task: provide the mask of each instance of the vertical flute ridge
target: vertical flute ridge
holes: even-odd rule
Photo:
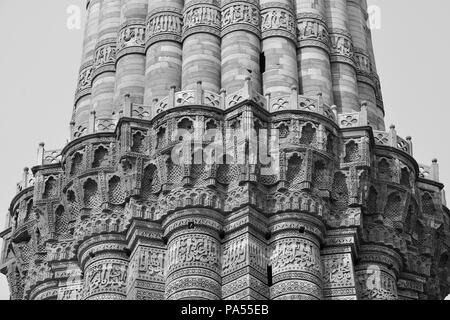
[[[349,28],[353,39],[355,60],[357,69],[357,75],[359,98],[367,103],[368,111],[368,124],[376,130],[383,130],[384,128],[382,111],[377,106],[376,91],[377,89],[376,82],[373,76],[374,72],[371,59],[368,48],[368,42],[366,30],[367,20],[367,12],[363,9],[361,1],[351,0],[347,0],[347,4],[349,16]]]
[[[167,1],[162,0],[160,1],[149,1],[146,34],[146,57],[145,84],[144,105],[152,105],[154,101],[157,101],[167,96],[169,89],[173,86],[179,89],[181,88],[182,60],[182,44],[181,40],[183,23],[182,18],[182,13],[184,4],[184,0],[173,0]]]
[[[222,88],[231,93],[237,91],[243,87],[246,78],[250,78],[254,89],[258,92],[262,91],[261,85],[262,85],[261,79],[260,60],[261,50],[260,11],[258,1],[254,0],[224,0],[222,3],[222,32],[221,61],[221,70],[222,74],[221,83]]]
[[[326,5],[324,0],[312,1],[314,0],[296,0],[296,9],[298,36],[298,46],[297,53],[299,80],[299,90],[301,94],[311,96],[321,93],[325,103],[332,105],[334,101],[330,60],[330,42],[328,26],[326,20]]]
[[[334,101],[338,108],[338,112],[352,112],[360,110],[360,103],[358,93],[358,89],[356,73],[356,65],[354,61],[354,49],[353,42],[348,24],[347,0],[331,0],[327,2],[327,17],[331,42],[331,70],[332,76]]]
[[[264,94],[269,94],[273,97],[275,96],[289,94],[293,87],[298,88],[297,40],[297,27],[295,11],[292,0],[279,0],[275,1],[269,0],[260,0],[262,20],[261,24],[262,38],[262,49],[264,56],[265,63],[263,76]]]
[[[183,43],[182,90],[195,90],[197,83],[201,81],[204,89],[219,93],[220,88],[221,60],[221,40],[220,36],[221,28],[221,19],[220,4],[219,0],[203,0],[199,1],[193,0],[186,0],[183,12]]]
[[[130,94],[130,102],[141,104],[144,102],[145,65],[146,61],[145,52],[145,21],[148,9],[148,0],[141,0],[130,2],[126,0],[122,0],[121,19],[121,27],[118,35],[117,46],[116,69],[116,84],[114,102],[114,112],[118,112],[121,106],[124,94]]]
[[[78,83],[75,96],[75,104],[72,119],[73,131],[70,138],[73,139],[75,134],[79,134],[86,130],[88,126],[89,115],[92,109],[92,99],[91,95],[92,91],[92,79],[93,67],[95,56],[95,48],[98,37],[99,22],[101,7],[101,0],[92,0],[87,5],[87,9],[85,29],[83,45],[82,59],[79,74]]]
[[[99,35],[96,47],[92,85],[92,98],[93,108],[98,118],[112,118],[116,76],[116,70],[117,38],[120,25],[121,5],[121,0],[103,0],[100,18]]]

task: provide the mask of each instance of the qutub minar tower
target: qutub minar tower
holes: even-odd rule
[[[394,127],[385,128],[383,102],[375,64],[365,0],[93,0],[87,2],[87,19],[81,68],[72,117],[70,142],[61,150],[50,151],[40,144],[37,165],[25,172],[9,210],[0,267],[10,283],[11,299],[424,299],[443,299],[450,291],[449,271],[450,221],[436,160],[427,167],[414,161],[411,138],[399,138]],[[224,151],[210,153],[218,162],[194,161],[213,143]],[[261,159],[266,157],[277,163],[272,173]],[[252,153],[255,145],[267,157]],[[175,163],[174,155],[183,160]]]

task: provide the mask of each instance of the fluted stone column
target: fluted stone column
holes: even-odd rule
[[[304,95],[311,96],[315,96],[321,92],[325,103],[332,105],[334,101],[332,86],[332,80],[330,60],[330,42],[328,28],[326,20],[326,7],[325,0],[296,0],[296,6],[298,37],[298,48],[297,52],[299,81],[299,92]]]
[[[367,13],[362,9],[361,1],[353,0],[347,0],[347,4],[349,20],[349,27],[352,37],[354,48],[355,60],[357,68],[358,91],[360,100],[366,101],[368,108],[368,122],[375,130],[379,130],[379,123],[383,118],[383,113],[378,108],[376,102],[376,86],[372,76],[373,71],[367,45],[366,30]]]
[[[221,59],[221,66],[222,72],[221,85],[227,92],[232,93],[242,89],[246,78],[251,77],[253,88],[258,92],[262,92],[261,85],[260,56],[261,52],[260,27],[260,11],[258,1],[254,0],[222,0],[222,36]]]
[[[97,118],[112,118],[114,93],[115,89],[115,67],[117,48],[117,41],[120,24],[121,6],[121,0],[103,0],[102,4],[102,8],[100,16],[99,34],[95,52],[94,67],[92,85],[92,98],[93,108],[96,112]]]
[[[265,237],[267,230],[265,227],[266,219],[262,214],[250,208],[245,208],[228,216],[224,225],[225,235],[222,245],[223,251],[222,276],[222,299],[229,300],[267,300],[269,297],[269,290],[267,272],[268,257],[267,256],[267,245]]]
[[[126,298],[126,286],[128,262],[128,257],[126,251],[126,246],[125,237],[121,235],[99,235],[91,238],[81,244],[78,250],[78,257],[83,273],[83,289],[81,295],[82,299],[87,300],[122,300]]]
[[[129,269],[128,267],[127,288],[127,300],[164,300],[164,269],[166,257],[166,247],[163,243],[162,238],[162,232],[161,228],[158,224],[146,221],[134,220],[127,234],[128,245],[131,251]]]
[[[165,298],[170,300],[193,299],[219,300],[222,296],[221,289],[222,284],[221,275],[221,246],[219,234],[222,229],[221,224],[221,216],[214,211],[205,209],[191,209],[184,211],[180,211],[169,216],[163,222],[164,235],[167,240],[167,260]]]
[[[133,1],[121,0],[121,26],[118,34],[117,45],[116,70],[116,83],[114,103],[115,112],[119,112],[124,94],[130,94],[131,102],[142,104],[144,101],[145,55],[145,23],[147,15],[148,5],[147,7],[148,0],[143,0]]]
[[[324,299],[329,300],[357,300],[356,278],[354,268],[355,263],[358,251],[357,246],[357,229],[341,229],[339,230],[330,230],[326,232],[325,245],[321,252],[321,258],[323,265],[323,285]]]
[[[347,0],[331,0],[327,2],[327,19],[329,28],[331,43],[331,68],[333,87],[334,102],[337,106],[340,113],[352,112],[360,110],[360,103],[358,93],[358,89],[356,73],[356,65],[354,61],[354,49],[348,23]]]
[[[398,300],[397,285],[398,276],[401,265],[402,258],[393,250],[383,246],[371,245],[365,245],[361,247],[359,263],[356,267],[356,271],[358,294],[359,300]]]
[[[182,78],[182,90],[195,90],[198,82],[202,81],[204,89],[218,93],[220,89],[221,57],[221,41],[220,36],[221,24],[220,5],[219,0],[186,0],[183,15],[184,26],[183,27],[183,55]]]
[[[322,264],[320,254],[320,244],[323,239],[323,225],[321,221],[313,217],[298,213],[284,213],[271,218],[270,260],[272,271],[273,284],[270,289],[270,298],[274,300],[319,300],[323,299],[322,283]]]
[[[384,105],[382,96],[380,80],[377,71],[372,39],[372,34],[370,28],[366,22],[365,29],[367,46],[367,51],[370,59],[372,71],[372,80],[374,81],[375,87],[376,104],[377,108],[376,114],[379,115],[378,124],[378,130],[384,131],[385,129],[384,115],[385,115],[384,109]],[[362,0],[362,7],[365,18],[366,16],[366,21],[368,20],[368,15],[367,11],[368,7],[366,0]]]
[[[146,58],[145,81],[145,88],[144,105],[151,105],[155,99],[159,100],[167,96],[171,86],[181,89],[182,59],[182,46],[181,42],[182,30],[182,20],[183,0],[165,0],[155,1],[153,0],[149,2],[146,35]]]
[[[92,109],[91,92],[92,94],[92,80],[93,66],[95,55],[95,47],[97,42],[98,36],[99,21],[101,6],[101,0],[90,0],[87,5],[86,21],[81,65],[79,73],[78,83],[75,96],[75,105],[73,117],[74,127],[75,130],[80,127],[79,131],[88,127],[89,114]]]
[[[260,4],[261,8],[262,21],[261,25],[262,35],[262,49],[265,61],[265,69],[263,74],[264,94],[270,94],[272,97],[280,95],[290,94],[293,87],[298,88],[297,42],[296,21],[295,9],[291,0],[279,0],[275,1],[269,0],[261,0]]]

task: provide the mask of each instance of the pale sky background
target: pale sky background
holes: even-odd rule
[[[78,5],[84,15],[84,0],[48,0],[34,1],[0,0],[0,30],[3,30],[0,54],[0,136],[2,140],[2,149],[0,163],[0,227],[2,231],[9,204],[15,194],[16,183],[20,180],[23,167],[35,165],[37,147],[40,142],[46,142],[46,149],[55,149],[63,147],[69,135],[69,124],[80,62],[83,30],[70,30],[65,26],[68,18],[67,9],[70,5]],[[450,48],[448,17],[450,10],[450,0],[369,0],[369,4],[381,7],[381,29],[373,31],[375,53],[383,91],[386,113],[386,125],[395,124],[399,135],[405,137],[409,135],[413,137],[415,157],[419,163],[430,164],[433,158],[438,158],[441,165],[441,181],[450,186],[450,150],[448,146],[450,119],[449,102]],[[0,299],[9,299],[6,277],[0,274]]]

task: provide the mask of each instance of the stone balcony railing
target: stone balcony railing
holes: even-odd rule
[[[431,165],[429,165],[419,164],[419,177],[429,180],[439,182],[439,167],[438,160],[434,158]]]
[[[168,96],[159,101],[155,100],[152,106],[147,106],[130,103],[130,96],[125,96],[125,100],[124,109],[120,116],[150,120],[164,112],[178,107],[198,105],[206,106],[221,110],[227,110],[234,107],[244,101],[253,101],[263,109],[271,113],[286,110],[298,110],[316,113],[324,116],[336,122],[337,116],[336,107],[331,107],[324,104],[321,95],[314,97],[307,97],[298,95],[297,88],[292,88],[291,94],[282,96],[272,97],[269,95],[264,96],[253,89],[249,77],[245,82],[244,88],[229,95],[224,89],[218,94],[202,89],[202,83],[198,81],[196,90],[189,90],[176,92],[174,87],[171,88]]]
[[[19,193],[24,190],[30,187],[34,186],[34,178],[32,172],[31,174],[29,168],[24,168],[23,173],[22,179],[21,181],[17,183],[17,193]]]
[[[395,126],[391,126],[389,132],[379,131],[375,130],[373,131],[376,145],[389,146],[400,150],[411,155],[412,157],[413,153],[412,138],[408,137],[404,139],[398,136],[395,129]]]
[[[362,102],[360,111],[349,113],[337,114],[337,106],[329,106],[324,103],[321,94],[311,97],[298,95],[297,88],[293,87],[290,94],[273,97],[269,95],[263,96],[253,88],[250,78],[247,78],[242,89],[229,95],[224,89],[219,94],[203,89],[202,83],[198,82],[195,90],[188,90],[176,92],[176,87],[171,87],[168,96],[160,100],[155,100],[151,106],[132,103],[129,94],[125,95],[122,111],[109,118],[97,118],[95,111],[91,111],[90,117],[87,125],[75,128],[72,122],[72,139],[76,139],[86,135],[101,132],[113,132],[120,118],[125,117],[146,120],[151,120],[158,115],[175,108],[200,105],[222,110],[228,110],[245,101],[253,101],[263,109],[270,113],[288,110],[296,110],[319,114],[331,120],[343,129],[369,126],[368,117],[368,107],[366,102]],[[393,125],[388,132],[373,130],[376,145],[392,147],[413,156],[413,146],[411,136],[405,139],[398,136]],[[60,159],[60,150],[44,152],[42,164],[58,163]]]
[[[400,150],[412,156],[413,154],[413,146],[411,137],[407,137],[404,139],[398,136],[393,124],[388,132],[383,131],[373,130],[374,137],[376,145],[389,146]],[[338,123],[340,127],[344,129],[347,128],[367,126],[369,125],[368,121],[367,112],[367,104],[363,103],[361,107],[361,111],[352,113],[338,114]]]
[[[75,128],[75,124],[73,121],[71,124],[71,139],[76,139],[89,134],[93,134],[99,132],[114,132],[118,121],[118,116],[114,116],[107,118],[98,118],[95,111],[91,111],[87,125],[80,125]]]

